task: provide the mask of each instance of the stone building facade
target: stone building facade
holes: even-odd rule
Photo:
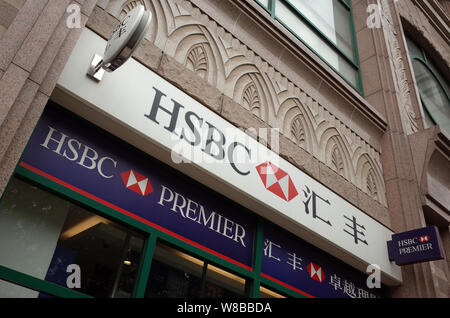
[[[278,128],[280,156],[394,232],[400,232],[432,225],[438,226],[447,256],[450,252],[449,216],[450,202],[450,135],[440,125],[430,126],[425,121],[425,112],[405,37],[413,38],[450,83],[450,63],[449,2],[444,0],[351,0],[351,4],[363,94],[355,88],[258,3],[250,0],[0,0],[0,195],[6,189],[45,106],[49,100],[62,104],[64,99],[57,87],[57,81],[84,28],[89,29],[105,39],[109,38],[115,25],[135,7],[140,4],[152,12],[153,19],[148,33],[133,58],[168,81],[235,126],[243,129]],[[450,270],[448,256],[445,260],[402,266],[403,284],[389,287],[391,297],[449,297]],[[66,10],[71,3],[80,7],[80,28],[67,28],[67,21],[73,13]],[[270,143],[270,136],[265,140],[258,136],[260,143]],[[376,25],[369,25],[370,13]]]

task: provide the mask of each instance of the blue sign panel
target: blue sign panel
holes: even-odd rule
[[[413,230],[392,235],[392,241],[388,241],[388,251],[390,260],[395,262],[398,265],[404,265],[436,260],[443,259],[445,258],[441,240],[440,239],[438,228],[435,226],[430,226],[424,228]]]
[[[39,122],[23,156],[21,166],[37,173],[129,216],[247,269],[251,269],[255,222],[255,218],[242,208],[227,200],[142,153],[86,122],[55,106],[48,105]]]
[[[367,287],[367,275],[357,271],[339,260],[325,253],[319,249],[283,230],[270,224],[265,224],[264,229],[264,240],[262,266],[262,275],[267,278],[309,297],[338,298],[374,298],[383,297],[384,293],[383,288],[375,288],[371,289]]]

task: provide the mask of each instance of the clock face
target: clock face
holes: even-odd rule
[[[150,20],[150,14],[145,12],[145,8],[141,5],[139,5],[130,12],[115,28],[112,35],[107,44],[103,59],[105,64],[114,63],[115,59],[120,59],[121,64],[130,57],[132,53],[139,43],[146,31]]]

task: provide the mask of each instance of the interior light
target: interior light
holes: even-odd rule
[[[131,261],[127,260],[126,260],[122,263],[125,263],[123,264],[128,266],[131,265]]]
[[[61,234],[61,239],[64,240],[70,239],[70,238],[79,234],[91,228],[100,223],[104,223],[107,224],[111,223],[107,220],[98,216],[94,215],[83,220],[77,224],[73,226]]]

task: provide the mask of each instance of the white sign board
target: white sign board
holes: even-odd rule
[[[274,222],[281,217],[287,220],[302,230],[304,240],[311,241],[311,237],[318,237],[320,242],[319,246],[328,252],[350,263],[378,264],[381,268],[383,279],[390,284],[397,284],[401,282],[401,269],[389,261],[386,243],[390,239],[393,232],[291,164],[274,153],[158,75],[134,60],[130,61],[111,76],[98,83],[89,80],[83,71],[93,54],[104,51],[105,41],[86,28],[83,33],[58,82],[58,87],[84,103],[97,112],[105,114],[137,135],[142,136],[167,151],[178,151],[193,160],[192,164],[222,183],[239,191],[251,202],[256,202],[270,213],[270,221]]]

